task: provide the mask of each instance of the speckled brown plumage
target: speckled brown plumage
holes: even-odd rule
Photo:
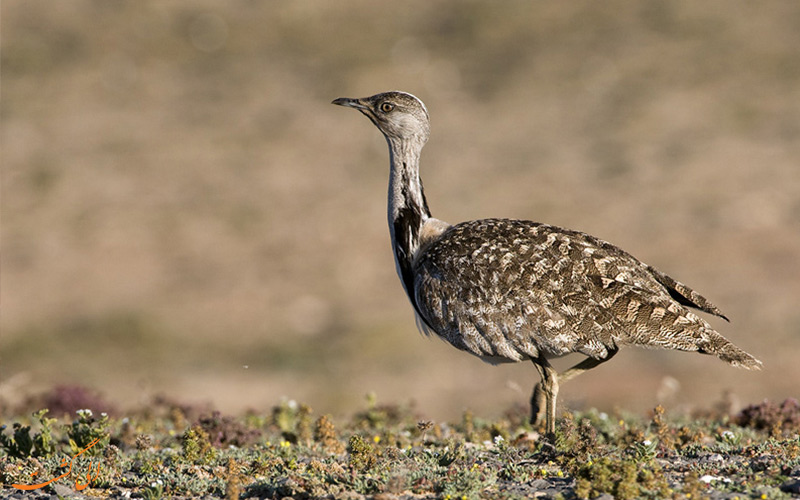
[[[722,337],[704,320],[674,299],[672,295],[680,295],[685,303],[721,316],[719,310],[700,295],[647,265],[615,246],[584,233],[528,221],[499,219],[487,219],[458,224],[448,229],[419,256],[414,264],[414,287],[415,299],[423,318],[432,330],[456,347],[491,361],[516,361],[543,356],[550,358],[576,352],[598,359],[606,358],[609,352],[625,345],[667,348],[716,354],[730,363],[751,367],[756,361]]]
[[[532,422],[545,418],[548,435],[554,433],[555,407],[559,384],[613,357],[620,347],[628,345],[666,348],[712,354],[733,365],[757,370],[762,363],[724,338],[690,307],[725,318],[716,306],[687,286],[644,263],[614,245],[584,233],[524,220],[488,219],[465,222],[452,226],[431,216],[419,176],[419,155],[429,136],[429,115],[423,103],[411,94],[393,91],[361,99],[337,98],[334,104],[352,107],[366,115],[384,134],[390,151],[389,225],[398,273],[424,331],[437,335],[454,346],[492,363],[532,360],[542,377],[531,398]],[[576,352],[587,355],[587,359],[558,375],[547,360]]]

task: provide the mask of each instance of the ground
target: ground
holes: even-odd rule
[[[152,498],[398,499],[639,498],[800,498],[800,404],[793,400],[749,406],[735,416],[714,409],[689,416],[668,416],[660,405],[647,415],[607,414],[595,410],[562,413],[554,443],[545,442],[520,409],[511,409],[501,418],[487,421],[467,411],[457,423],[420,420],[409,407],[381,404],[371,399],[346,422],[334,422],[329,415],[316,415],[311,407],[288,400],[274,407],[269,415],[249,414],[238,418],[161,399],[134,414],[111,416],[84,408],[55,419],[41,409],[31,416],[4,419],[15,424],[3,429],[0,473],[4,485],[0,498],[81,498],[85,497]],[[24,495],[10,484],[39,484],[66,473],[59,465],[74,456],[74,470],[57,481]],[[77,490],[86,482],[86,473],[91,474],[90,486]]]

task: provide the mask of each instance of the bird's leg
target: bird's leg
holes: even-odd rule
[[[562,382],[569,380],[584,372],[597,366],[611,359],[618,351],[618,349],[612,349],[614,350],[609,350],[607,356],[601,359],[591,358],[587,358],[579,363],[559,374],[559,380]]]
[[[530,400],[531,412],[530,423],[533,427],[539,425],[545,415],[546,403],[541,381],[536,383]]]
[[[608,350],[608,355],[604,358],[600,359],[592,358],[587,358],[561,373],[556,377],[559,383],[565,382],[590,369],[595,367],[612,358],[618,351],[618,349]],[[544,376],[542,376],[542,381],[536,384],[531,399],[531,424],[536,425],[541,422],[546,403],[546,397],[542,387]],[[543,372],[539,368],[540,374]]]
[[[532,414],[531,419],[532,423],[539,419],[542,408],[542,402],[544,402],[545,418],[545,430],[547,438],[551,441],[554,441],[555,433],[555,418],[557,397],[559,388],[558,379],[558,374],[544,357],[534,360],[541,379],[534,391],[531,401]]]

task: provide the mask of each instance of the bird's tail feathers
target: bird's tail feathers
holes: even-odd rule
[[[719,338],[705,346],[701,351],[706,353],[713,354],[733,366],[753,370],[759,370],[764,366],[762,362],[719,335]]]

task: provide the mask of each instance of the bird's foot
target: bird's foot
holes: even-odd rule
[[[547,433],[542,435],[538,445],[537,451],[547,457],[553,457],[557,455],[556,438],[554,433]]]

